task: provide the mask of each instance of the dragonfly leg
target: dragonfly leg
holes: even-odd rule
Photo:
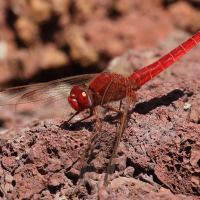
[[[95,116],[96,116],[98,125],[95,127],[97,127],[94,133],[90,136],[87,147],[85,149],[83,153],[81,158],[80,167],[82,166],[83,161],[85,157],[86,152],[87,152],[91,145],[92,140],[94,139],[98,132],[101,128],[102,124],[101,126],[101,122],[100,119],[96,112],[95,108],[91,109],[93,114],[94,111]]]
[[[121,122],[122,118],[123,114],[124,116],[124,111],[119,110],[121,109],[121,102],[120,100],[120,105],[119,109],[115,109],[111,107],[108,106],[104,106],[105,109],[108,110],[115,112],[119,114],[121,114],[121,116],[118,120],[119,124]]]
[[[93,110],[91,107],[89,116],[86,117],[82,119],[77,121],[78,122],[84,121],[85,120],[89,118],[95,114],[93,114]],[[77,111],[76,113],[69,118],[66,122],[67,123],[69,123],[74,117],[80,113],[80,111]]]
[[[80,113],[80,112],[77,111],[77,112],[70,117],[66,122],[67,123],[69,123],[74,117]]]
[[[103,106],[103,108],[107,109],[105,110],[113,111],[117,113],[119,113],[123,115],[124,113],[124,112],[118,109],[115,109],[111,107],[107,106]],[[120,107],[121,107],[121,106],[120,105]]]
[[[125,128],[130,118],[131,114],[129,111],[129,107],[131,103],[131,100],[130,95],[127,99],[127,100],[124,112],[119,110],[118,109],[118,113],[123,113],[119,120],[120,124],[119,130],[118,130],[116,134],[116,138],[114,146],[113,151],[110,158],[107,169],[104,179],[104,186],[107,186],[109,182],[109,177],[114,171],[115,167],[115,163],[118,151],[118,147],[121,139],[123,135]],[[122,102],[120,102],[120,110],[121,108]],[[135,101],[134,102],[135,104]]]

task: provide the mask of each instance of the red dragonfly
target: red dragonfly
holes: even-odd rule
[[[200,40],[200,32],[196,32],[198,33],[179,46],[152,64],[139,70],[128,77],[113,73],[105,72],[98,74],[83,75],[61,79],[45,83],[31,85],[11,88],[0,90],[0,105],[6,105],[10,104],[15,105],[17,111],[22,111],[26,113],[30,112],[31,106],[35,111],[37,116],[41,118],[61,117],[68,113],[70,105],[76,112],[67,122],[70,122],[73,118],[86,109],[90,109],[90,114],[87,118],[93,115],[96,115],[99,125],[97,129],[100,129],[101,125],[96,108],[97,106],[101,106],[108,110],[114,111],[123,114],[123,115],[120,121],[121,125],[118,131],[118,134],[112,155],[110,160],[105,179],[107,183],[107,174],[112,172],[113,160],[117,155],[117,148],[126,125],[126,121],[130,104],[135,104],[136,100],[135,91],[139,89],[144,84],[150,80],[171,65],[185,54],[197,44]],[[122,101],[125,97],[126,103],[124,111],[122,111],[111,107],[107,104],[114,101]]]

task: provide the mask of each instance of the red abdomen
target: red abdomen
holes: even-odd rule
[[[169,53],[164,56],[157,61],[150,65],[141,69],[129,76],[129,80],[133,82],[137,89],[138,88],[150,80],[161,72],[172,64],[184,55],[191,49],[199,42],[200,42],[200,32],[197,32],[196,35],[195,35],[179,46],[173,50]]]

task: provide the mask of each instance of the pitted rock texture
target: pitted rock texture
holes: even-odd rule
[[[124,133],[120,144],[114,172],[107,187],[102,186],[107,166],[112,150],[115,138],[117,118],[114,114],[110,115],[109,112],[102,123],[102,128],[92,141],[86,154],[80,170],[80,159],[91,135],[92,128],[95,124],[94,118],[81,122],[69,125],[65,125],[64,120],[56,120],[36,121],[17,129],[15,135],[13,134],[5,142],[6,134],[13,133],[16,129],[10,129],[0,138],[4,141],[1,148],[1,196],[10,199],[43,199],[47,198],[52,199],[58,197],[70,199],[80,199],[84,198],[89,199],[141,199],[166,198],[182,199],[186,198],[191,199],[197,199],[200,194],[199,176],[200,156],[199,137],[200,133],[199,116],[199,100],[200,86],[199,82],[193,79],[186,79],[181,81],[161,83],[156,83],[152,82],[143,86],[137,93],[138,100]],[[196,117],[192,115],[195,111]],[[163,186],[165,190],[160,190]]]

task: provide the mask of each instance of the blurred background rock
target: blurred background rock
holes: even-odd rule
[[[178,45],[200,29],[200,0],[177,1],[173,0],[136,0],[132,1],[128,0],[16,0],[0,0],[0,88],[26,84],[30,83],[47,81],[79,74],[100,72],[106,68],[110,60],[123,54],[122,58],[128,59],[129,56],[137,60],[147,59],[146,63],[154,61],[155,53],[165,49],[165,53]],[[117,72],[126,74],[145,66],[134,66],[134,63],[128,63],[131,69],[126,69],[126,63],[119,61]],[[109,65],[108,70],[113,70],[117,62],[116,58]],[[152,55],[152,48],[156,51]]]

